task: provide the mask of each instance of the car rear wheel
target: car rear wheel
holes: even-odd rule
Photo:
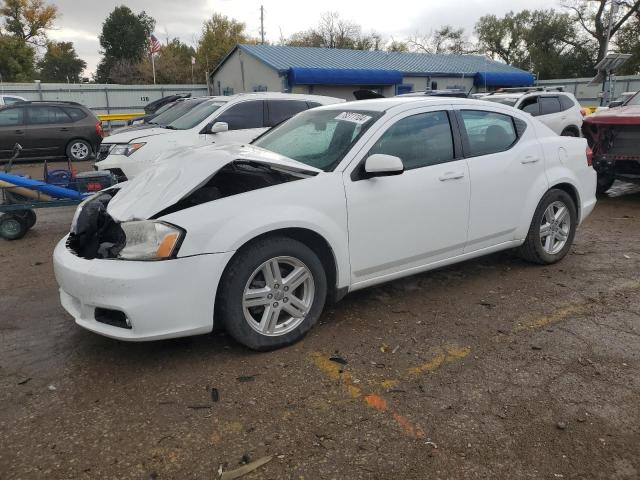
[[[67,145],[66,154],[68,158],[72,161],[84,161],[88,159],[92,153],[92,149],[90,144],[86,140],[78,139],[74,139]]]
[[[26,221],[19,216],[10,214],[5,214],[0,217],[0,237],[1,237],[7,240],[16,240],[22,238],[26,233],[28,229]]]
[[[561,136],[578,137],[580,136],[577,130],[573,128],[566,128],[562,131]]]
[[[557,262],[566,256],[570,248],[574,238],[577,226],[577,211],[575,203],[569,194],[562,190],[552,189],[545,194],[538,205],[531,223],[529,231],[524,243],[518,250],[523,258],[534,263],[543,264],[551,264]]]
[[[240,251],[232,260],[221,281],[216,312],[229,334],[240,343],[254,350],[270,350],[289,345],[301,339],[316,323],[325,304],[327,288],[325,272],[321,261],[311,249],[302,243],[286,237],[273,237],[257,241]]]
[[[598,173],[597,178],[597,185],[596,192],[599,194],[603,194],[607,192],[612,186],[615,181],[615,177],[613,175],[603,174]]]

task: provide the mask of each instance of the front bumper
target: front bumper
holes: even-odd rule
[[[131,341],[146,341],[207,333],[212,331],[215,297],[220,277],[233,252],[201,255],[170,260],[153,262],[110,260],[88,260],[75,256],[66,248],[66,236],[56,246],[53,259],[55,275],[60,288],[61,303],[79,326],[108,337]],[[124,312],[131,328],[123,328],[96,321],[96,308],[115,310]]]

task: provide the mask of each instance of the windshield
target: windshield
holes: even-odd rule
[[[166,128],[178,130],[184,130],[192,128],[196,126],[206,119],[219,108],[224,105],[225,102],[217,101],[207,101],[200,104],[175,120],[167,124]]]
[[[627,101],[624,105],[627,106],[636,106],[640,105],[640,92],[638,92],[628,100]]]
[[[329,110],[310,110],[299,114],[270,131],[255,141],[255,145],[325,171],[330,171],[334,169],[351,147],[382,113],[369,111],[333,109]]]
[[[510,97],[505,97],[485,96],[487,97],[482,97],[479,99],[511,106],[515,106],[516,102],[517,102],[518,98]]]
[[[205,101],[205,99],[200,99],[196,100],[189,100],[176,102],[170,105],[170,107],[159,114],[148,123],[152,123],[162,125],[167,125],[184,115],[184,114]]]

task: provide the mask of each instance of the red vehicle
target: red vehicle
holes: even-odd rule
[[[619,107],[601,111],[585,118],[582,127],[582,131],[588,142],[593,152],[593,165],[598,175],[598,193],[603,193],[607,191],[616,179],[633,183],[640,184],[640,91]]]

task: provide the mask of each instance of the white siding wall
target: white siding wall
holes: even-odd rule
[[[403,77],[403,84],[413,84],[413,91],[421,91],[430,89],[432,81],[437,83],[437,89],[449,89],[462,87],[467,93],[473,86],[474,81],[473,77],[467,77],[463,78],[459,77],[424,77]]]
[[[215,95],[222,94],[226,88],[232,88],[234,93],[254,92],[257,87],[266,87],[267,91],[279,92],[284,90],[283,80],[276,71],[238,48],[226,61],[220,69],[213,77],[212,88]]]

